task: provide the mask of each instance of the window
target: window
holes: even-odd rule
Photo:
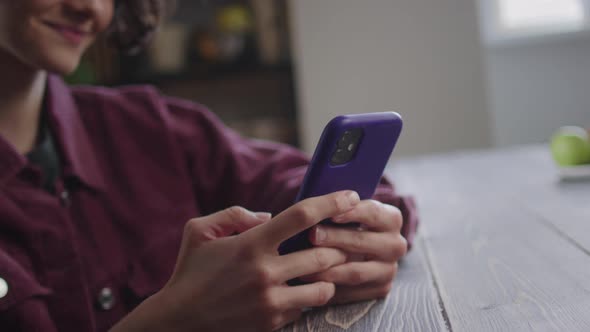
[[[485,41],[489,43],[498,43],[552,35],[575,33],[588,29],[586,1],[590,2],[590,0],[480,0],[480,14]]]
[[[510,30],[519,29],[572,26],[581,26],[584,22],[584,9],[580,0],[498,0],[500,24],[504,28]]]

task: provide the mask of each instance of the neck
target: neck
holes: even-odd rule
[[[4,137],[8,142],[12,144],[17,152],[24,154],[32,150],[35,145],[40,119],[41,111],[47,76],[45,71],[33,69],[6,52],[0,48],[0,70],[3,74],[4,80],[0,80],[0,136]]]

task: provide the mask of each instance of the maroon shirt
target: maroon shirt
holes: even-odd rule
[[[42,173],[0,136],[0,278],[9,286],[6,294],[0,298],[0,331],[103,331],[112,326],[144,299],[159,290],[170,276],[179,248],[183,226],[188,219],[208,214],[233,205],[243,206],[251,210],[278,213],[292,203],[308,162],[304,154],[288,146],[243,138],[222,125],[219,120],[201,105],[161,96],[151,87],[130,87],[118,89],[94,88],[68,88],[59,78],[50,76],[45,103],[48,121],[61,157],[62,174],[56,181],[57,194],[53,195],[42,188]],[[400,207],[405,219],[403,233],[411,243],[417,222],[412,199],[395,196],[392,186],[383,181],[375,198]]]

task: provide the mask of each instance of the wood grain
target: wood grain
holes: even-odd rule
[[[571,182],[559,181],[555,175],[556,170],[550,158],[548,151],[536,148],[529,150],[527,154],[521,154],[521,158],[526,158],[536,165],[534,169],[529,171],[530,176],[536,176],[539,180],[535,183],[527,185],[532,189],[527,197],[522,199],[526,209],[532,212],[566,238],[586,251],[590,253],[590,206],[590,181]]]
[[[446,331],[443,318],[440,312],[438,295],[433,285],[419,238],[417,245],[400,264],[399,272],[391,292],[386,299],[377,301],[370,301],[347,305],[335,306],[318,309],[308,313],[299,321],[283,330],[292,332],[339,331]]]
[[[581,184],[567,189],[556,184],[550,162],[541,148],[522,148],[502,151],[465,153],[417,159],[402,163],[391,172],[403,188],[410,187],[417,197],[422,217],[421,231],[426,254],[430,259],[435,282],[438,286],[450,328],[454,331],[590,331],[590,259],[586,249],[590,238],[588,208],[590,185]]]

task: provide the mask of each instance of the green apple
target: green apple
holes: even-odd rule
[[[551,151],[554,159],[559,166],[572,166],[590,163],[590,138],[588,133],[584,128],[573,126],[568,126],[564,127],[561,127],[553,136],[551,140]]]

